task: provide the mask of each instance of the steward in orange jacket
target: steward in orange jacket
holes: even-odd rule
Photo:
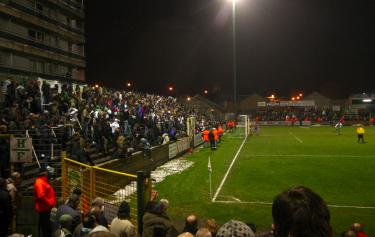
[[[40,168],[39,175],[36,179],[34,183],[34,193],[35,209],[39,215],[39,236],[47,237],[52,236],[51,226],[50,219],[50,214],[51,210],[55,205],[55,193],[52,186],[48,182],[48,173],[46,169]]]
[[[202,132],[202,136],[203,144],[204,147],[208,147],[209,137],[209,131],[206,129],[205,128]]]
[[[215,128],[213,128],[214,140],[217,142],[219,139],[219,134],[217,129]]]
[[[202,139],[204,142],[208,142],[209,140],[209,131],[206,129],[204,129],[202,133]]]
[[[221,139],[223,135],[223,130],[221,126],[219,124],[217,131],[218,131],[219,141],[220,143],[221,141]]]

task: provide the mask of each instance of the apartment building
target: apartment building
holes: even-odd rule
[[[84,32],[84,0],[0,0],[0,80],[8,79],[23,80],[40,78],[54,80],[85,81],[85,60],[84,47],[85,43]]]

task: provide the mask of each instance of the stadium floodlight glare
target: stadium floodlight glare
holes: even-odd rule
[[[187,101],[191,101],[191,97],[187,97]]]
[[[204,90],[204,94],[208,94],[208,90]]]
[[[132,85],[129,81],[127,84],[127,87],[131,87]]]
[[[232,46],[233,54],[232,62],[233,66],[233,107],[235,114],[237,111],[237,58],[236,53],[237,55],[236,48],[236,7],[238,0],[231,0],[232,4],[232,36],[233,42]]]
[[[372,99],[363,99],[362,101],[366,103],[371,103],[372,101]]]
[[[173,91],[174,88],[171,86],[169,86],[168,89],[170,92]]]
[[[302,97],[304,95],[301,93],[300,92],[299,97]]]

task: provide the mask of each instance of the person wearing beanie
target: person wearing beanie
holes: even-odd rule
[[[252,229],[247,225],[243,222],[235,220],[230,220],[221,227],[218,231],[216,237],[255,237],[255,235]]]
[[[73,220],[72,216],[68,215],[70,214],[65,214],[61,216],[60,215],[59,221],[60,225],[58,229],[55,232],[55,233],[54,237],[71,237],[72,235],[71,229]]]
[[[135,227],[131,220],[130,213],[130,207],[128,203],[124,201],[120,205],[118,210],[117,217],[113,219],[111,223],[110,232],[114,234],[117,237],[122,237],[124,236],[129,237],[133,237],[137,236],[136,234]]]

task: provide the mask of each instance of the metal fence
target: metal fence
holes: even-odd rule
[[[149,174],[145,174],[144,172],[138,172],[137,175],[124,173],[102,168],[95,166],[91,166],[66,158],[62,158],[62,197],[66,200],[75,188],[80,188],[82,192],[80,206],[81,210],[86,213],[90,210],[91,203],[96,197],[100,197],[104,199],[105,207],[105,215],[109,223],[110,223],[113,218],[117,216],[118,206],[124,201],[129,202],[131,209],[131,216],[140,234],[142,231],[142,226],[141,222],[146,203],[150,200],[152,184]]]
[[[8,139],[7,143],[9,144],[11,138],[32,138],[32,161],[29,163],[12,163],[9,161],[10,155],[10,150],[8,145],[6,157],[8,162],[4,164],[5,176],[9,177],[9,176],[12,171],[16,171],[20,172],[23,180],[21,188],[26,195],[32,195],[32,190],[31,188],[35,178],[38,174],[38,169],[41,167],[45,167],[49,172],[51,182],[55,190],[57,196],[61,196],[61,181],[60,177],[61,171],[61,152],[66,149],[66,145],[67,139],[64,139],[64,134],[70,129],[65,127],[45,127],[43,128],[35,128],[28,130],[9,130],[7,134],[0,134],[1,139]]]

